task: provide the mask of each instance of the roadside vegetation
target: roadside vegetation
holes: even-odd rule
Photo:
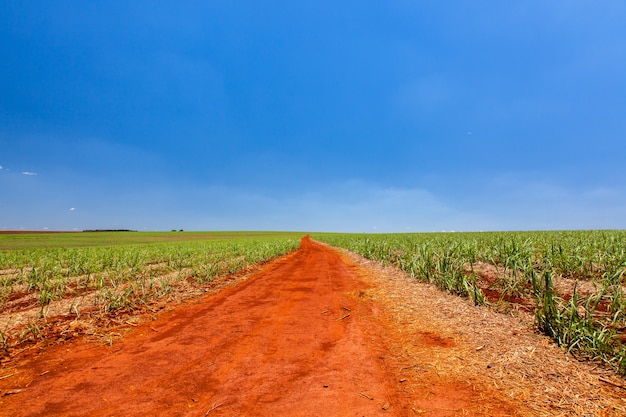
[[[169,302],[200,294],[207,289],[215,278],[231,274],[296,249],[301,235],[293,233],[160,233],[146,234],[127,232],[119,233],[88,233],[9,235],[1,235],[0,243],[6,248],[0,251],[0,357],[13,348],[41,340],[46,332],[55,327],[63,334],[76,333],[76,320],[85,319],[100,321],[117,316],[128,318],[123,314],[152,309],[156,304],[161,308]],[[11,240],[20,249],[9,250]],[[59,322],[72,325],[59,327]]]
[[[578,357],[601,361],[622,375],[626,374],[626,231],[555,231],[546,232],[440,233],[392,234],[313,234],[313,238],[331,245],[345,248],[367,258],[398,267],[420,281],[432,283],[451,293],[470,298],[475,304],[488,304],[507,313],[519,309],[531,311],[539,329]]]
[[[214,232],[210,233],[188,232],[149,233],[131,232],[96,232],[90,233],[0,234],[0,357],[53,336],[62,339],[97,330],[93,328],[129,322],[136,313],[157,310],[186,298],[197,296],[211,288],[214,278],[234,273],[298,248],[301,233],[240,232],[236,233]],[[600,361],[626,376],[626,231],[556,231],[544,232],[435,233],[401,234],[313,234],[312,238],[352,251],[370,259],[398,267],[420,281],[433,283],[448,292],[469,298],[478,305],[485,304],[504,312],[527,311],[533,314],[537,328],[578,357]]]

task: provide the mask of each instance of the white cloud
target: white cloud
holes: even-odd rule
[[[429,187],[392,187],[360,180],[339,182],[280,191],[265,191],[253,188],[216,186],[192,187],[183,185],[175,188],[159,187],[136,194],[93,195],[76,218],[77,207],[68,207],[59,201],[58,208],[74,214],[52,218],[45,204],[24,204],[16,209],[10,222],[15,225],[47,218],[48,228],[61,230],[122,227],[143,230],[169,230],[173,228],[189,230],[278,230],[346,232],[404,232],[505,230],[576,229],[626,229],[626,189],[622,187],[600,186],[576,187],[545,179],[543,175],[519,172],[483,180],[479,185],[470,181],[471,193],[462,191],[463,184],[441,182]]]
[[[483,216],[455,209],[428,190],[417,188],[392,188],[357,180],[332,184],[280,195],[269,195],[250,190],[214,187],[190,192],[194,196],[195,206],[184,217],[189,223],[183,228],[204,230],[221,229],[249,230],[254,229],[353,232],[386,232],[454,230],[468,230],[472,228],[492,226]]]
[[[27,171],[22,172],[23,175],[32,176],[38,175],[36,174],[38,173]]]
[[[0,166],[0,170],[4,169],[3,168],[1,164]]]
[[[568,186],[548,179],[540,179],[535,176],[518,173],[502,176],[484,185],[489,191],[480,195],[484,201],[489,201],[489,205],[477,205],[475,209],[490,213],[495,223],[499,225],[498,229],[537,229],[623,229],[626,225],[623,214],[626,210],[626,189],[598,185],[587,187]]]
[[[471,196],[463,195],[452,185],[443,185],[435,191],[417,187],[387,187],[363,181],[347,181],[279,195],[238,188],[211,187],[187,192],[198,203],[192,208],[172,207],[173,211],[184,211],[185,224],[176,227],[207,230],[249,230],[253,229],[351,232],[403,232],[505,230],[578,229],[620,229],[626,227],[623,216],[626,209],[626,190],[604,188],[574,189],[561,184],[512,175],[488,181]]]

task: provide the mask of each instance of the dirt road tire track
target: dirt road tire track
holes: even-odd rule
[[[397,370],[411,365],[410,359],[394,353],[400,343],[380,305],[366,296],[369,287],[362,278],[363,270],[332,249],[304,237],[298,251],[267,266],[244,283],[162,315],[158,320],[137,327],[123,339],[109,347],[75,342],[55,347],[15,368],[16,376],[0,381],[4,394],[0,399],[0,415],[10,416],[63,415],[68,416],[157,415],[180,416],[410,416],[423,413],[428,416],[469,415],[520,415],[513,404],[486,388],[460,381],[443,381],[430,384],[427,392],[410,390]],[[423,343],[437,342],[436,334]]]

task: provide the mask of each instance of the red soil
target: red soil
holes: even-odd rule
[[[440,378],[428,382],[429,392],[411,392],[404,388],[406,379],[396,373],[408,359],[395,357],[391,350],[400,344],[393,327],[399,325],[388,321],[380,306],[362,296],[367,286],[361,278],[364,272],[331,249],[304,238],[298,251],[267,266],[244,283],[164,314],[155,321],[141,325],[111,346],[74,342],[52,347],[43,353],[17,364],[12,375],[0,380],[0,416],[88,415],[93,416],[125,415],[212,416],[411,416],[423,413],[429,416],[476,415],[490,403],[491,415],[514,415],[513,407],[497,400],[486,389]],[[454,346],[454,341],[430,332],[425,332],[416,338],[425,348],[442,349]]]

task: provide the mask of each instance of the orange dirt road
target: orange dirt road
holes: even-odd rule
[[[436,387],[429,393],[408,391],[398,371],[400,364],[389,352],[398,342],[393,339],[392,325],[380,312],[381,307],[361,296],[368,286],[361,278],[360,269],[337,252],[305,237],[298,251],[269,264],[242,284],[179,307],[153,321],[139,326],[111,346],[74,342],[53,347],[17,367],[18,374],[12,382],[14,389],[0,398],[0,415],[7,416],[129,416],[134,415],[207,416],[412,416],[422,413],[427,416],[476,415],[469,390],[450,387],[448,392]],[[429,409],[436,402],[430,393],[453,405],[454,412],[437,402],[437,408]],[[513,415],[509,407],[491,408],[492,415]]]

